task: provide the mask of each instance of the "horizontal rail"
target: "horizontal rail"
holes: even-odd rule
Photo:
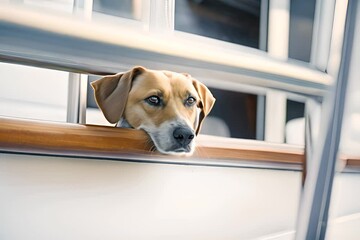
[[[284,62],[269,58],[265,52],[215,40],[211,40],[176,32],[172,34],[151,34],[135,27],[130,28],[127,24],[113,23],[99,19],[91,21],[70,15],[33,10],[17,5],[1,4],[0,11],[0,61],[21,64],[50,68],[75,72],[97,74],[102,75],[122,71],[136,65],[143,65],[150,68],[189,72],[197,78],[212,79],[221,79],[222,82],[250,84],[262,87],[269,87],[288,91],[316,96],[323,96],[332,80],[330,76],[307,65],[295,62]]]
[[[197,147],[193,157],[177,157],[165,155],[150,151],[152,146],[151,142],[145,132],[138,130],[98,126],[48,122],[10,118],[0,117],[0,151],[7,152],[82,157],[102,158],[123,160],[136,159],[143,161],[164,162],[184,164],[192,164],[226,166],[250,166],[250,162],[254,165],[261,166],[267,163],[273,163],[272,168],[300,169],[304,159],[303,148],[281,144],[272,144],[259,141],[253,141],[200,135],[197,141]]]

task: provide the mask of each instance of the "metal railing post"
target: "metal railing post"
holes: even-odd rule
[[[341,60],[340,67],[336,81],[333,86],[330,94],[324,103],[324,110],[322,116],[322,127],[319,134],[319,139],[314,149],[313,157],[305,183],[298,219],[298,225],[296,235],[296,239],[302,240],[304,239],[313,240],[324,239],[325,237],[328,219],[328,215],[336,164],[338,156],[338,151],[345,103],[346,89],[349,78],[358,79],[359,70],[356,77],[353,70],[358,68],[359,58],[354,58],[354,56],[358,57],[359,51],[354,51],[354,46],[360,42],[360,26],[359,21],[360,6],[357,0],[349,1],[346,23],[345,35]]]

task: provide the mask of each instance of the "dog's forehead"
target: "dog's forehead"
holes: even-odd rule
[[[168,71],[147,70],[136,78],[136,80],[133,86],[139,87],[147,89],[156,88],[161,89],[164,91],[174,91],[172,90],[181,91],[187,91],[196,92],[191,79],[184,75],[179,73]]]

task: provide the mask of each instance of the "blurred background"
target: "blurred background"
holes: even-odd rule
[[[250,139],[261,146],[265,142],[294,149],[306,149],[308,160],[306,170],[317,168],[317,162],[313,161],[318,144],[324,138],[321,129],[329,119],[324,118],[331,90],[338,77],[342,57],[348,1],[334,0],[81,0],[0,0],[0,116],[70,123],[109,125],[96,105],[90,83],[103,75],[126,71],[138,64],[153,69],[187,72],[207,85],[218,100],[200,133],[228,138]],[[79,239],[75,237],[116,239],[120,236],[160,239],[199,239],[202,235],[214,239],[294,239],[303,191],[301,171],[297,168],[271,163],[261,167],[246,162],[245,167],[205,167],[170,164],[143,164],[128,162],[82,160],[61,157],[17,155],[0,153],[0,160],[0,239],[15,239],[20,236],[49,239]],[[358,64],[360,56],[353,54],[351,62],[340,142],[340,150],[330,211],[327,239],[358,239],[360,222],[360,178],[358,166],[360,151],[360,93]],[[359,45],[356,41],[353,53],[360,53]],[[352,159],[355,167],[345,165]],[[19,225],[24,231],[20,234]]]

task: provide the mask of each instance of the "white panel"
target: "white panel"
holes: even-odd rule
[[[333,196],[331,204],[330,212],[329,225],[327,230],[326,239],[338,239],[355,240],[359,238],[360,234],[360,187],[359,189],[360,181],[360,174],[346,173],[336,174],[334,181]]]
[[[197,239],[251,239],[283,231],[290,231],[294,229],[301,186],[301,172],[250,169],[207,167],[166,164],[155,164],[63,158],[2,154],[0,158],[0,239],[34,239],[38,240],[45,239],[157,239]]]

